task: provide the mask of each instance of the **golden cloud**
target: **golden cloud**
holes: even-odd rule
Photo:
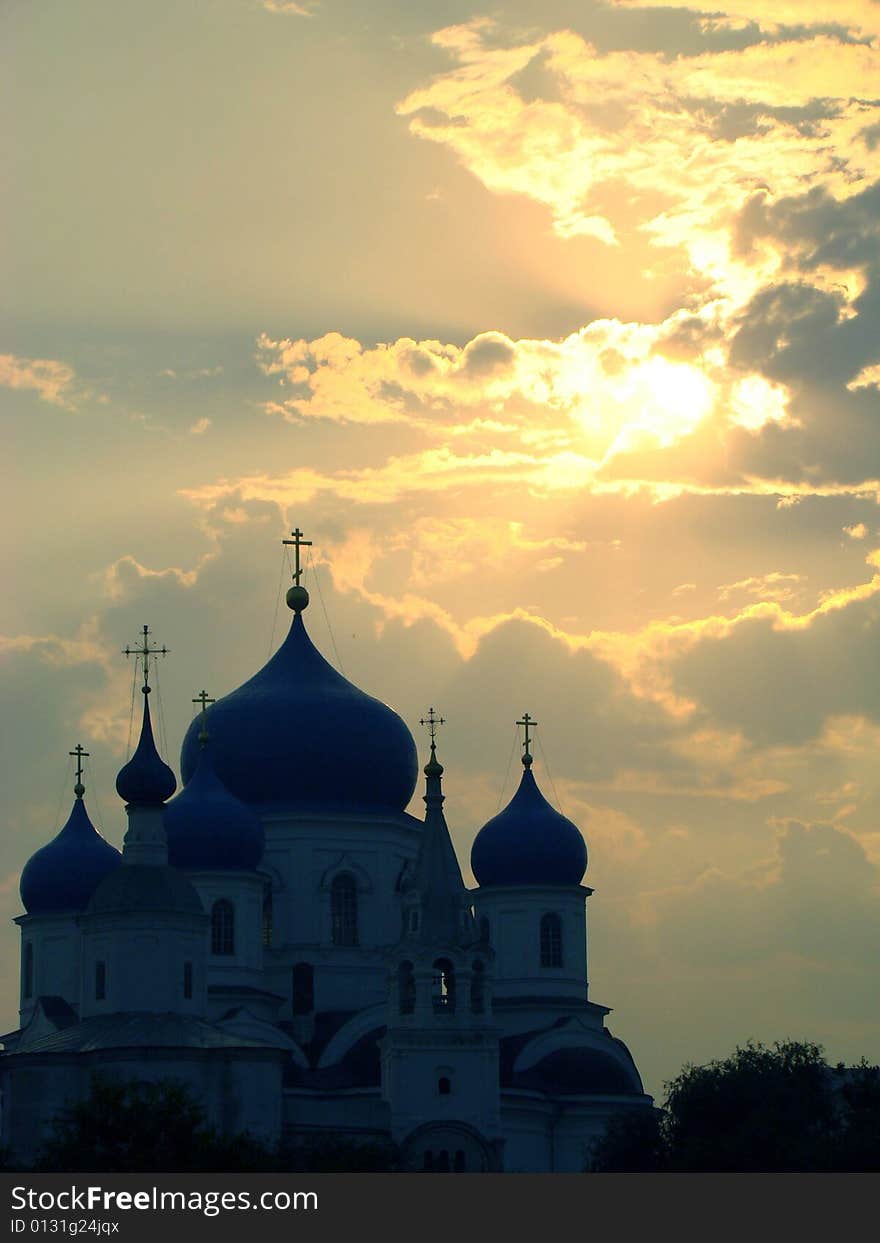
[[[43,401],[69,409],[75,409],[75,372],[70,366],[58,360],[21,358],[11,354],[0,354],[0,386],[21,390],[34,390]]]
[[[308,3],[302,3],[295,0],[262,0],[262,7],[271,13],[289,16],[313,17],[318,4],[318,0],[312,0]]]
[[[864,368],[847,384],[847,388],[851,391],[863,388],[872,387],[876,387],[880,390],[880,364],[875,364]]]
[[[411,491],[425,487],[425,479],[452,472],[474,479],[473,465],[486,466],[489,459],[522,478],[523,448],[528,448],[528,478],[538,487],[586,486],[593,475],[622,482],[634,465],[637,479],[652,478],[651,456],[711,425],[717,459],[726,459],[724,436],[733,429],[758,432],[768,423],[789,424],[788,389],[753,373],[742,373],[728,364],[725,350],[717,345],[682,347],[676,340],[684,324],[700,323],[711,334],[711,324],[687,311],[653,325],[599,319],[561,340],[513,339],[497,331],[483,332],[462,346],[408,338],[370,347],[335,333],[313,340],[274,340],[263,334],[258,341],[259,367],[294,392],[282,402],[267,402],[266,410],[294,420],[318,418],[344,423],[405,424],[446,445],[456,440],[462,451],[429,450],[402,463],[411,476]],[[398,472],[394,461],[379,472],[352,472],[351,484],[364,500],[367,480],[388,484]],[[656,485],[671,486],[678,482],[664,457]],[[718,464],[707,459],[702,479],[717,480]],[[341,478],[336,485],[354,499],[354,494]],[[629,464],[609,469],[619,457]],[[680,481],[695,480],[689,469]]]
[[[555,230],[563,236],[587,233],[607,241],[618,241],[621,228],[646,232],[658,246],[680,248],[687,254],[695,276],[712,282],[716,294],[741,305],[786,263],[785,247],[768,241],[745,255],[735,235],[735,219],[749,197],[759,192],[773,199],[800,194],[818,182],[842,201],[880,174],[880,151],[865,135],[877,115],[876,84],[880,70],[880,50],[870,44],[838,42],[822,32],[810,40],[762,42],[741,49],[672,59],[658,53],[621,51],[604,54],[571,30],[499,49],[496,28],[485,19],[437,33],[433,39],[455,59],[456,66],[410,94],[397,105],[417,136],[447,145],[486,187],[496,193],[525,195],[551,209]],[[547,98],[524,98],[517,88],[516,74],[535,64],[553,81]]]
[[[734,22],[746,23],[753,22],[765,29],[783,26],[837,25],[868,34],[880,35],[880,10],[876,0],[835,0],[833,6],[819,8],[814,0],[777,0],[770,8],[760,0],[705,0],[701,3],[694,0],[610,0],[611,5],[621,8],[667,8],[686,9],[705,16],[708,22],[716,23],[720,16]]]

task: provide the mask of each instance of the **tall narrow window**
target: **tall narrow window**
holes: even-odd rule
[[[273,896],[271,888],[267,888],[264,894],[262,912],[262,943],[264,947],[268,947],[272,945],[273,935]]]
[[[438,1080],[438,1094],[443,1095],[451,1095],[451,1079],[447,1076],[441,1076]]]
[[[465,1152],[460,1149],[456,1151],[454,1161],[453,1168],[454,1172],[466,1172],[466,1159]]]
[[[311,1014],[314,1009],[314,969],[312,964],[301,962],[294,965],[292,972],[292,1014],[297,1015],[304,1015]]]
[[[399,1011],[401,1015],[411,1014],[415,1011],[416,991],[416,985],[413,964],[407,960],[399,964],[398,973]]]
[[[472,965],[471,988],[471,1011],[475,1014],[483,1014],[485,1006],[485,969],[481,960],[475,960]]]
[[[359,944],[358,931],[357,887],[354,877],[349,873],[341,873],[333,879],[331,886],[331,934],[332,944],[336,946],[355,946]]]
[[[454,1012],[456,1000],[455,985],[455,973],[453,964],[448,958],[441,958],[434,962],[433,967],[434,971],[432,993],[433,1007],[435,1012]]]
[[[232,956],[235,951],[235,916],[233,904],[228,899],[221,899],[214,902],[211,912],[211,951],[213,955]]]
[[[106,965],[102,960],[95,963],[95,1000],[103,1000],[106,998]]]
[[[29,942],[25,944],[24,955],[23,982],[23,994],[25,999],[31,999],[33,995],[34,983],[34,962],[33,943]]]
[[[183,965],[183,993],[184,999],[192,999],[193,995],[193,965],[191,961],[186,961]]]
[[[563,966],[562,937],[562,925],[560,917],[557,913],[547,913],[542,917],[540,925],[540,948],[541,966],[549,968]]]

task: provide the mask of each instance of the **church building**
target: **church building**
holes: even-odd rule
[[[115,781],[128,821],[121,854],[95,830],[87,813],[79,745],[72,811],[61,831],[28,861],[22,873],[20,1028],[1,1039],[2,1141],[23,1164],[34,1159],[55,1113],[87,1092],[94,1071],[140,1080],[175,1079],[187,1082],[217,1128],[299,1145],[330,1137],[352,1142],[392,1141],[411,1171],[581,1172],[612,1114],[651,1106],[628,1048],[604,1025],[609,1009],[588,997],[585,838],[544,796],[532,772],[531,718],[525,713],[521,780],[510,803],[478,831],[470,855],[477,888],[466,889],[446,821],[435,709],[425,715],[430,754],[424,768],[424,820],[407,812],[419,779],[416,742],[398,713],[348,682],[315,648],[303,623],[310,596],[299,580],[302,533],[296,529],[290,632],[265,667],[215,703],[203,692],[180,754],[183,789],[157,751],[150,715],[150,666],[158,654],[146,626],[136,655],[143,672],[143,715],[139,743]]]

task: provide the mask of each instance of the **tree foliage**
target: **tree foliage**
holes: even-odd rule
[[[863,1063],[851,1068],[828,1066],[822,1048],[809,1042],[787,1041],[769,1047],[753,1042],[737,1048],[733,1056],[701,1066],[687,1065],[666,1087],[666,1100],[662,1110],[642,1111],[615,1119],[595,1151],[591,1168],[602,1171],[745,1172],[880,1171],[880,1069]]]
[[[56,1115],[36,1167],[45,1171],[84,1172],[132,1172],[193,1171],[214,1172],[276,1170],[280,1168],[277,1153],[246,1132],[229,1137],[221,1136],[207,1121],[204,1110],[185,1083],[171,1079],[153,1082],[118,1079],[102,1075],[94,1075],[88,1096],[65,1107]]]
[[[314,1140],[291,1146],[271,1147],[246,1132],[224,1137],[208,1123],[204,1110],[185,1083],[170,1079],[153,1082],[120,1079],[98,1074],[92,1078],[89,1095],[65,1107],[57,1114],[36,1166],[42,1171],[73,1172],[232,1172],[331,1171],[354,1172],[392,1171],[398,1168],[398,1151],[391,1143],[351,1141],[339,1136],[316,1136]]]

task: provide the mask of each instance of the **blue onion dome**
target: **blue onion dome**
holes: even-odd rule
[[[413,794],[418,773],[415,742],[403,720],[387,705],[356,688],[329,664],[311,642],[300,616],[308,597],[304,587],[291,587],[287,601],[296,614],[284,643],[264,667],[246,683],[213,705],[210,712],[212,760],[216,775],[232,795],[249,804],[320,810],[403,812]],[[198,764],[199,725],[194,719],[184,740],[180,764],[185,784],[192,780]]]
[[[148,698],[149,688],[145,686],[143,719],[139,741],[135,752],[117,775],[116,788],[119,795],[127,804],[148,805],[161,804],[172,796],[176,788],[176,780],[172,770],[159,756],[153,736]]]
[[[76,788],[78,792],[68,820],[54,839],[35,853],[24,867],[20,882],[20,894],[26,910],[31,915],[84,910],[93,892],[105,876],[117,868],[121,861],[121,854],[99,834],[90,821],[81,793],[82,787],[78,782]]]
[[[180,794],[166,807],[164,819],[170,864],[179,869],[255,869],[262,856],[265,842],[264,829],[257,815],[246,805],[231,794],[217,777],[212,764],[212,744],[202,748],[195,772]]]
[[[472,870],[480,886],[525,885],[578,885],[587,867],[587,851],[583,837],[574,823],[555,810],[543,796],[536,783],[528,760],[518,790],[508,805],[484,825],[474,841],[471,853]]]

